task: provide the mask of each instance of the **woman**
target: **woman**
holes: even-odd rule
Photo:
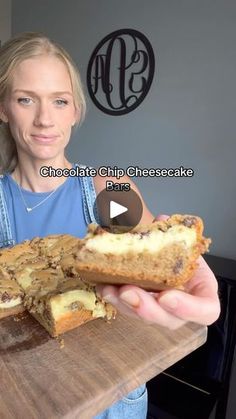
[[[95,196],[104,188],[108,178],[100,177],[90,178],[42,177],[39,172],[42,166],[65,169],[74,166],[65,156],[65,149],[70,139],[72,127],[78,124],[83,120],[85,112],[85,101],[78,72],[66,51],[43,35],[35,33],[25,33],[10,40],[0,49],[0,118],[2,122],[0,138],[0,168],[1,172],[0,187],[0,247],[8,246],[36,236],[65,233],[81,237],[85,235],[88,223],[95,222],[92,209]],[[215,321],[219,314],[219,302],[217,294],[217,282],[212,272],[201,257],[197,273],[187,284],[189,293],[175,290],[170,290],[153,295],[137,287],[128,285],[120,287],[108,286],[98,288],[98,292],[107,300],[111,302],[124,312],[173,329],[190,320],[202,324],[208,325]],[[134,402],[125,404],[122,400],[97,417],[101,418],[146,418],[147,400],[145,385],[126,396]],[[150,223],[154,218],[143,201],[142,223]],[[115,182],[129,182],[134,190],[141,196],[135,185],[126,177]]]

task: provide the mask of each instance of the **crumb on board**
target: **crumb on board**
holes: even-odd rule
[[[56,339],[60,345],[60,349],[63,349],[65,345],[64,342],[64,338],[63,338],[59,336],[57,336]]]
[[[13,316],[13,320],[16,322],[22,321],[23,320],[28,317],[27,314],[18,314],[17,316]]]
[[[21,319],[17,317],[13,317],[13,320],[17,322],[21,321]]]

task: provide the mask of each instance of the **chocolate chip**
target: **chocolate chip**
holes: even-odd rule
[[[171,226],[170,225],[166,225],[161,227],[159,225],[158,230],[163,231],[161,232],[166,232]]]
[[[196,223],[196,218],[194,217],[185,217],[182,223],[184,225],[187,227],[190,227]]]
[[[134,235],[138,235],[139,237],[139,239],[143,239],[143,237],[148,237],[150,235],[150,231],[145,231],[147,232],[130,232]]]
[[[179,274],[183,267],[183,261],[182,259],[178,259],[176,263],[173,268],[174,275],[175,274]]]
[[[2,302],[6,302],[11,300],[11,296],[5,291],[2,295],[1,298]]]
[[[45,317],[47,321],[50,321],[52,316],[51,317],[51,313],[49,309],[47,308],[46,307],[43,313],[44,318]]]
[[[148,232],[141,232],[140,235],[140,239],[144,238],[142,237],[146,237],[150,236],[150,231],[146,231]]]
[[[84,307],[83,303],[82,303],[79,301],[75,301],[71,303],[70,306],[69,306],[72,311],[75,310],[79,310],[83,308]]]

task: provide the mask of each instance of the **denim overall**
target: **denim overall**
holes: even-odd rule
[[[125,397],[100,414],[94,417],[94,419],[146,419],[147,409],[147,394],[146,385],[145,384],[134,390]],[[3,175],[0,175],[0,248],[12,246],[15,244],[12,235],[8,211],[4,194],[2,182]],[[81,183],[83,208],[86,222],[88,224],[92,222],[97,223],[94,215],[94,204],[96,197],[96,193],[92,177],[80,177]],[[85,167],[81,165],[77,165],[80,167]]]

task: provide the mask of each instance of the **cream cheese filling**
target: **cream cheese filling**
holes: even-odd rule
[[[62,315],[71,310],[69,306],[74,302],[78,301],[83,304],[83,308],[92,311],[93,317],[102,317],[106,315],[105,307],[101,304],[96,304],[96,297],[95,293],[91,291],[81,290],[71,290],[61,294],[53,297],[50,302],[51,306],[52,315],[55,320],[59,319]]]
[[[21,297],[16,297],[18,298],[12,299],[12,300],[0,303],[0,308],[4,308],[3,309],[14,307],[21,304],[22,302],[22,301]]]
[[[191,247],[196,242],[197,236],[195,230],[182,225],[176,225],[169,228],[165,233],[160,230],[152,231],[147,235],[140,236],[140,234],[129,233],[117,234],[113,234],[105,232],[103,234],[94,236],[86,241],[86,248],[89,250],[106,254],[110,253],[118,255],[129,252],[136,253],[149,252],[154,253],[160,250],[164,247],[174,243],[183,242],[186,247]]]

